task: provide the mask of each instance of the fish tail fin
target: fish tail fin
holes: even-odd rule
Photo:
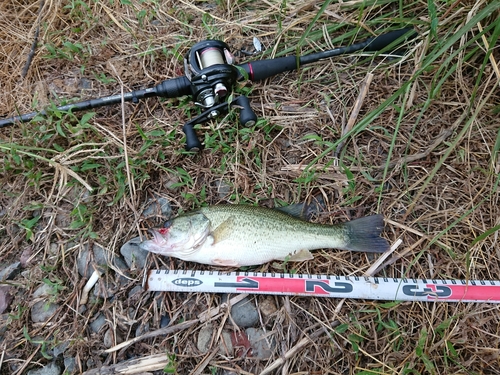
[[[380,236],[384,226],[384,220],[383,215],[373,215],[353,220],[344,224],[347,231],[348,243],[345,247],[346,250],[379,253],[387,251],[390,247],[388,241]]]

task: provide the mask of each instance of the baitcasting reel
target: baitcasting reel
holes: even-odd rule
[[[253,126],[257,120],[257,117],[251,108],[247,97],[240,96],[228,103],[223,102],[239,78],[239,72],[235,65],[235,58],[231,53],[227,44],[221,41],[213,40],[207,40],[195,44],[186,55],[184,62],[185,74],[191,85],[191,94],[196,105],[207,110],[184,125],[183,130],[186,136],[186,150],[197,151],[203,147],[194,130],[194,125],[202,123],[218,116],[222,113],[227,112],[230,106],[237,105],[241,107],[240,116],[240,123],[244,126]]]
[[[248,98],[244,96],[239,96],[229,102],[230,94],[236,82],[246,79],[257,81],[265,79],[281,73],[298,69],[303,65],[319,61],[319,60],[361,50],[374,52],[383,50],[389,47],[394,47],[405,39],[415,38],[416,33],[412,27],[389,32],[346,47],[341,47],[330,50],[310,54],[303,56],[289,56],[272,59],[259,60],[235,66],[235,59],[226,43],[216,40],[205,40],[194,45],[187,53],[184,60],[184,67],[185,75],[177,78],[166,80],[153,87],[117,95],[93,99],[57,107],[58,111],[81,111],[108,105],[118,104],[124,101],[131,101],[135,103],[140,99],[157,96],[168,98],[173,98],[187,95],[191,97],[195,104],[204,109],[203,113],[188,122],[182,127],[186,137],[186,149],[190,151],[198,151],[203,147],[194,130],[194,126],[205,122],[227,112],[234,106],[240,108],[240,123],[244,126],[253,126],[257,118],[250,105]],[[43,110],[0,120],[0,127],[11,125],[17,121],[24,122],[28,121],[40,114],[44,115],[47,111]]]

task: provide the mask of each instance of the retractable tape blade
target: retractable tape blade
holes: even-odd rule
[[[146,291],[233,293],[267,294],[359,299],[395,301],[457,302],[475,302],[500,303],[500,281],[494,280],[459,280],[392,278],[295,274],[275,273],[174,270],[149,270],[144,275],[143,286]]]

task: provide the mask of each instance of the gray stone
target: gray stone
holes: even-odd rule
[[[81,78],[78,83],[78,87],[81,89],[91,89],[92,87],[92,81],[89,80],[85,78]]]
[[[43,301],[38,301],[40,302],[35,303],[31,309],[31,318],[34,323],[47,322],[59,307],[59,305],[55,303]]]
[[[65,341],[57,345],[53,348],[53,353],[54,357],[57,357],[65,352],[70,346],[70,341]]]
[[[141,241],[140,237],[136,237],[123,244],[120,250],[121,255],[124,257],[125,261],[130,269],[132,270],[136,269],[141,270],[145,268],[147,256],[148,256],[149,252],[140,248],[139,245]]]
[[[49,247],[49,254],[54,256],[58,254],[59,252],[59,248],[58,244],[54,243],[51,243]]]
[[[252,328],[248,328],[245,330],[252,349],[252,357],[262,360],[269,359],[272,355],[276,347],[276,341],[273,336],[268,334],[261,329]]]
[[[0,285],[0,314],[1,314],[8,309],[10,305],[13,300],[13,296],[10,294],[11,288],[10,286],[6,285]],[[0,326],[1,327],[1,323]],[[0,329],[1,332],[1,328]]]
[[[259,323],[260,319],[258,310],[254,303],[251,299],[247,297],[232,306],[230,312],[232,320],[237,326],[244,328],[252,327]],[[222,302],[226,304],[228,297],[225,293],[222,297]]]
[[[96,319],[91,322],[90,325],[91,328],[94,333],[98,333],[104,326],[106,324],[106,320],[103,314],[99,313],[96,318]]]
[[[65,368],[64,373],[67,374],[75,374],[77,373],[76,360],[74,357],[68,357],[64,358],[64,364]]]
[[[47,365],[41,368],[33,370],[28,371],[26,375],[60,375],[62,372],[61,368],[54,362],[52,362]]]
[[[48,284],[45,283],[41,285],[34,291],[33,295],[33,298],[44,297],[53,296],[54,294],[54,288]]]
[[[14,278],[20,272],[21,264],[20,262],[16,262],[0,270],[0,281],[10,280]]]
[[[137,328],[135,332],[135,336],[138,337],[139,337],[148,332],[149,332],[149,323],[145,322],[147,323],[141,324],[137,327]]]
[[[221,180],[217,180],[214,182],[219,198],[224,199],[231,195],[233,189],[231,185],[227,183],[228,182],[223,179],[219,179]]]
[[[130,298],[139,298],[141,294],[143,291],[143,289],[141,285],[137,285],[129,291],[128,296]]]
[[[198,334],[197,343],[197,347],[199,351],[203,353],[207,353],[211,348],[212,338],[216,334],[214,326],[212,324],[208,324],[201,328]],[[231,338],[231,334],[227,331],[222,331],[222,332],[219,344],[219,353],[226,355],[232,355],[234,349],[232,343]]]
[[[172,215],[172,209],[168,199],[163,197],[157,196],[156,198],[150,199],[146,205],[145,209],[143,210],[142,215],[147,218],[152,217],[160,217],[163,219],[169,219]]]
[[[106,270],[108,263],[105,250],[101,247],[95,244],[92,248],[92,251],[89,251],[88,244],[85,244],[82,249],[79,253],[77,257],[77,266],[79,274],[83,277],[88,278],[91,276],[94,271],[94,264],[102,273]]]
[[[109,299],[113,297],[117,289],[116,285],[110,280],[105,278],[100,278],[96,284],[94,288],[94,295],[99,298],[105,299]]]
[[[123,341],[119,333],[115,332],[110,328],[104,333],[103,343],[106,348],[110,348],[122,342]]]
[[[115,255],[113,259],[113,264],[116,268],[125,273],[129,269],[128,266],[122,257]]]
[[[161,317],[160,324],[160,328],[163,328],[168,326],[171,320],[169,316],[167,315],[162,315]]]

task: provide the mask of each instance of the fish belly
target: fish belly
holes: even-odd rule
[[[256,238],[243,242],[236,239],[229,239],[216,243],[205,242],[196,252],[183,259],[187,261],[192,261],[205,264],[225,266],[233,266],[237,267],[244,266],[260,265],[275,260],[284,260],[292,257],[299,252],[303,250],[311,250],[336,246],[331,239],[327,240],[300,238],[293,238],[283,242],[265,241]]]

